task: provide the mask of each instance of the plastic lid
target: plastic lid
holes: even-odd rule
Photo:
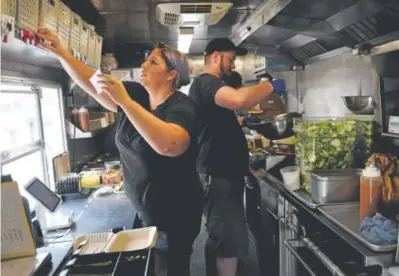
[[[368,167],[364,168],[362,172],[362,176],[369,177],[380,177],[381,175],[381,171],[373,164]]]
[[[83,106],[79,109],[80,110],[78,111],[83,113],[84,112],[88,112],[88,110],[84,107]]]

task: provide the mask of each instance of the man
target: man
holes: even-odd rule
[[[189,95],[198,105],[200,109],[201,127],[199,138],[200,150],[197,162],[197,167],[205,193],[205,207],[206,225],[208,233],[208,239],[206,243],[205,255],[207,267],[207,276],[219,275],[236,276],[237,260],[246,256],[248,248],[248,236],[245,219],[243,202],[244,178],[248,173],[248,153],[246,140],[233,110],[249,109],[274,92],[281,93],[285,90],[284,82],[280,80],[262,83],[258,85],[236,89],[228,86],[220,79],[235,68],[235,55],[244,55],[247,51],[241,48],[237,48],[229,39],[219,38],[211,41],[205,49],[205,68],[204,73],[195,79],[190,88]]]
[[[222,80],[224,81],[226,85],[232,87],[236,89],[240,89],[243,85],[242,83],[242,79],[241,74],[235,71],[232,71],[224,75]],[[237,119],[240,125],[244,124],[243,123],[244,117],[249,114],[248,113],[246,110],[236,110],[235,113],[237,117]]]

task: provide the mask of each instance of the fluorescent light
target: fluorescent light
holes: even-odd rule
[[[188,53],[190,47],[194,32],[194,28],[182,28],[184,27],[180,28],[180,33],[178,39],[178,50],[184,53]]]

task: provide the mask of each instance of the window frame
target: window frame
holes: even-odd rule
[[[65,105],[64,103],[62,86],[56,83],[38,79],[25,78],[8,76],[1,76],[1,84],[10,85],[31,86],[31,90],[1,90],[1,93],[30,94],[35,96],[36,113],[39,133],[39,140],[37,140],[32,143],[0,152],[0,174],[2,173],[4,165],[8,164],[40,151],[43,165],[43,173],[45,184],[52,189],[49,176],[49,167],[54,164],[48,164],[46,153],[46,145],[44,137],[43,114],[41,99],[42,99],[42,88],[56,89],[58,94],[58,102],[61,109],[60,112],[60,117],[62,136],[63,151],[68,152],[65,119]],[[3,155],[7,155],[11,156],[7,160],[3,160]]]

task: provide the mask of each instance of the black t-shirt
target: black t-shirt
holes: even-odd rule
[[[184,223],[182,216],[190,216],[192,211],[191,204],[201,197],[201,188],[195,166],[197,151],[197,130],[198,130],[196,105],[189,97],[178,91],[173,94],[154,110],[150,111],[149,95],[143,86],[135,82],[124,82],[125,87],[131,98],[137,102],[157,117],[167,122],[173,123],[182,127],[189,133],[191,140],[190,146],[182,155],[175,157],[162,156],[153,150],[131,123],[122,109],[118,108],[118,112],[122,115],[116,134],[116,143],[119,150],[123,172],[125,192],[132,202],[136,210],[140,212],[147,224],[156,226],[166,231],[172,225]]]
[[[248,173],[249,161],[247,144],[245,136],[238,122],[234,111],[218,106],[215,102],[215,96],[217,91],[222,87],[227,85],[222,80],[211,74],[202,74],[194,80],[190,88],[189,95],[198,105],[200,112],[199,151],[199,155],[197,161],[197,171],[200,173],[209,174],[226,177],[231,176],[244,176]]]

